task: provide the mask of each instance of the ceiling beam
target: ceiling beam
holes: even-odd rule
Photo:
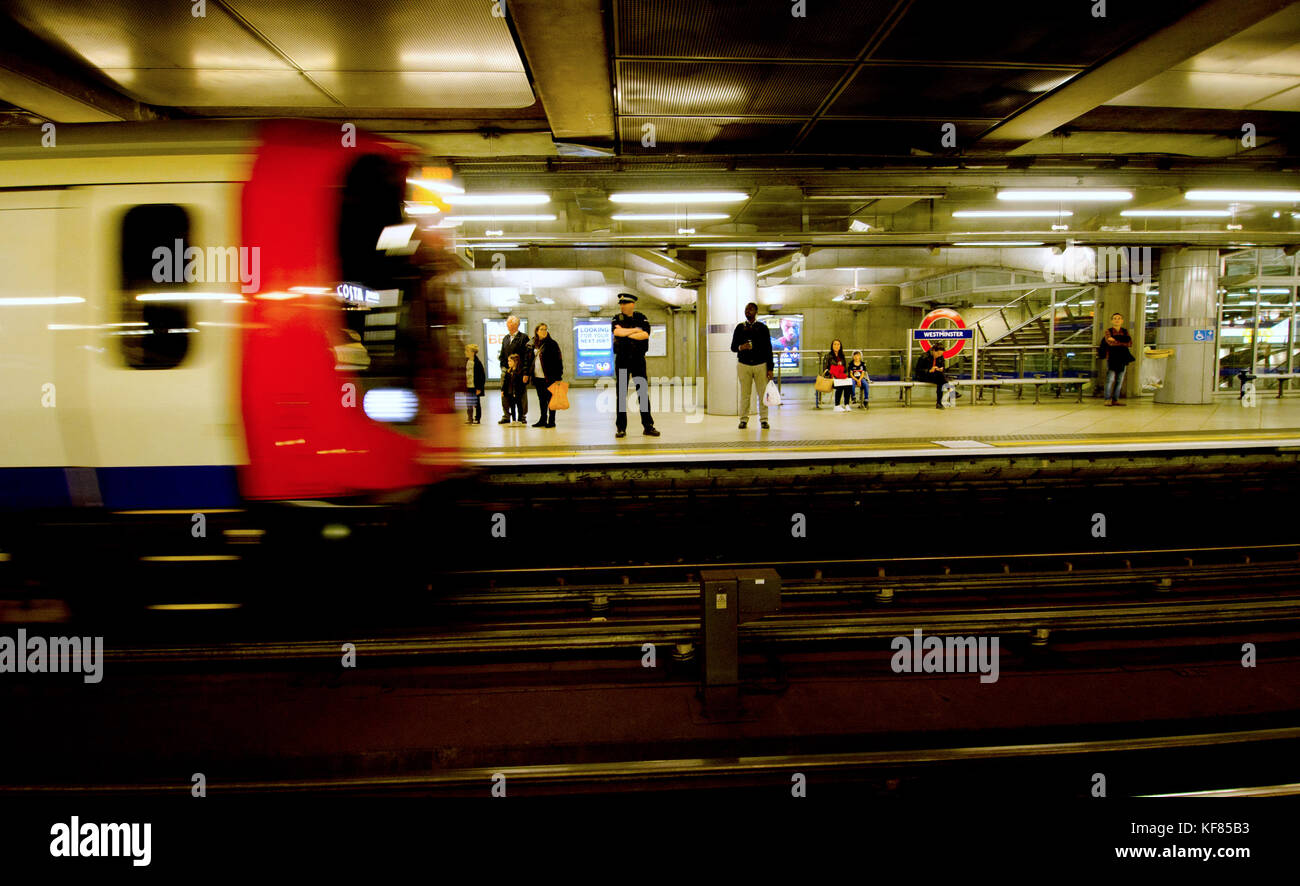
[[[615,135],[609,63],[606,54],[607,42],[600,0],[510,0],[506,7],[555,138],[560,139],[613,145]]]
[[[1290,5],[1294,0],[1210,0],[1177,21],[1145,38],[1122,53],[1077,76],[984,133],[975,143],[980,147],[1006,150],[1020,145],[1058,129],[1076,118],[1265,19]]]
[[[5,21],[0,30],[0,100],[56,123],[83,123],[154,120],[160,116],[154,108],[128,98],[110,87],[91,69],[76,59],[54,50],[14,21]]]
[[[631,248],[627,250],[630,255],[637,256],[649,262],[672,272],[686,281],[694,281],[700,279],[701,273],[698,269],[687,263],[657,251],[648,249]]]

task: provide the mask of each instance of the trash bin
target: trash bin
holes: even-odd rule
[[[1173,356],[1175,350],[1168,348],[1164,349],[1148,348],[1143,351],[1144,360],[1142,364],[1141,377],[1142,391],[1147,392],[1155,391],[1163,387],[1166,374],[1169,357]]]

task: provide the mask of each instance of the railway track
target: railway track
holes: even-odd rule
[[[555,793],[760,786],[788,790],[791,772],[803,773],[809,780],[858,780],[888,777],[888,789],[897,790],[898,783],[938,776],[947,782],[955,767],[1005,767],[1086,757],[1090,768],[1118,769],[1112,758],[1127,757],[1139,772],[1155,754],[1226,752],[1236,754],[1247,748],[1252,756],[1270,751],[1291,756],[1300,737],[1300,726],[1184,734],[1131,736],[1089,740],[898,749],[801,755],[788,754],[723,758],[688,758],[445,769],[409,775],[320,778],[213,781],[207,787],[212,794],[322,793],[399,795],[482,794],[502,776],[512,792]],[[190,784],[125,783],[113,784],[0,784],[0,794],[35,796],[142,796],[190,793]],[[1300,784],[1279,784],[1250,788],[1200,789],[1207,776],[1187,772],[1180,781],[1180,793],[1266,792],[1269,796],[1300,793]],[[1034,786],[1036,799],[1082,793],[1082,780],[1073,788],[1039,780]],[[1162,780],[1148,777],[1134,793]]]

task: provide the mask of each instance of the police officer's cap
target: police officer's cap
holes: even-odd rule
[[[638,297],[634,294],[628,293],[620,293],[618,297],[618,302],[620,305],[629,303],[634,304],[638,301]]]

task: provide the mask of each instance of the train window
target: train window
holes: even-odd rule
[[[185,209],[175,204],[136,205],[126,212],[121,227],[121,303],[120,322],[112,334],[119,339],[126,364],[135,369],[168,369],[180,365],[187,355],[192,334],[189,305],[184,299],[186,287],[183,273],[177,276],[173,269],[184,261],[185,251],[190,242],[190,219]]]
[[[401,230],[406,183],[404,166],[382,155],[363,155],[352,164],[343,182],[338,230],[338,251],[342,276],[337,291],[345,306],[344,323],[335,351],[339,367],[355,372],[366,391],[376,388],[414,390],[430,358],[430,317],[425,295],[430,275],[413,261],[413,253],[395,241],[387,247],[380,238],[395,235],[404,242],[411,232]]]

